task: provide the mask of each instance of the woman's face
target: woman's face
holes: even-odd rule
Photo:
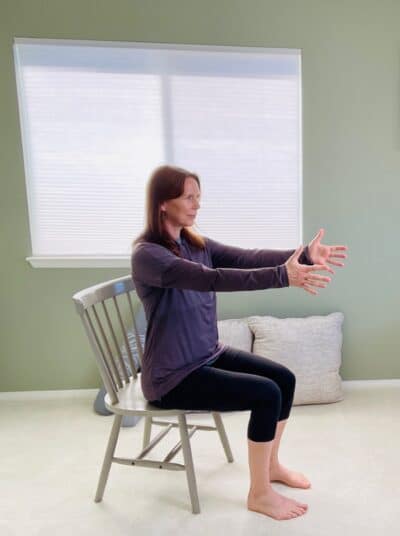
[[[166,201],[161,204],[161,209],[166,214],[165,219],[167,222],[175,227],[184,227],[193,225],[199,208],[200,208],[200,201],[201,193],[197,181],[191,177],[186,177],[184,185],[184,192],[180,197]]]

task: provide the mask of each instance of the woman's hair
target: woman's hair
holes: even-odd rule
[[[146,222],[144,231],[135,239],[132,245],[145,241],[160,244],[172,251],[175,255],[180,256],[180,250],[179,246],[166,230],[163,221],[165,216],[160,207],[163,202],[181,196],[184,192],[184,186],[186,178],[191,177],[195,179],[200,189],[200,182],[199,178],[196,174],[182,168],[168,165],[164,165],[158,167],[153,171],[147,184],[146,201]],[[205,241],[203,237],[187,227],[182,227],[181,236],[194,246],[200,249],[204,249],[205,245]]]

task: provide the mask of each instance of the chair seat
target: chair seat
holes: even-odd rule
[[[171,409],[165,409],[157,407],[149,403],[143,394],[141,386],[140,378],[136,379],[131,378],[129,383],[117,391],[119,400],[116,404],[112,404],[111,400],[108,394],[105,395],[104,401],[107,408],[114,413],[122,415],[139,415],[148,414],[164,416],[169,415],[189,414],[198,413],[209,413],[209,410]]]

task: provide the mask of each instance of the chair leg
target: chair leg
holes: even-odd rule
[[[102,500],[110,469],[118,438],[122,420],[123,416],[121,415],[115,414],[113,424],[108,443],[104,460],[99,480],[95,498],[95,502],[99,502]]]
[[[196,480],[192,456],[190,441],[188,433],[186,418],[185,414],[180,414],[178,418],[181,440],[186,472],[187,479],[191,501],[192,507],[193,514],[200,513],[200,508],[197,489]]]
[[[233,462],[234,460],[228,439],[226,433],[222,418],[220,414],[216,412],[212,413],[215,423],[217,429],[224,449],[228,462]]]
[[[150,416],[146,416],[145,419],[144,429],[143,442],[143,449],[145,449],[150,442],[151,437],[152,421],[152,417]]]

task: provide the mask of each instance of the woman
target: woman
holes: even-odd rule
[[[164,408],[224,411],[251,410],[247,433],[250,476],[250,488],[247,500],[247,508],[277,519],[289,519],[304,514],[309,506],[274,492],[271,481],[280,481],[291,487],[308,488],[310,483],[304,475],[288,469],[279,462],[278,453],[281,437],[291,409],[295,386],[295,376],[289,369],[268,359],[221,344],[218,340],[215,291],[238,291],[297,286],[312,294],[317,294],[315,287],[324,288],[331,278],[314,273],[323,270],[334,273],[327,263],[344,266],[334,258],[345,258],[345,246],[325,246],[320,243],[323,233],[322,229],[304,250],[301,246],[296,251],[244,249],[224,245],[196,233],[192,230],[200,203],[200,182],[197,175],[184,169],[165,165],[158,168],[151,174],[147,192],[147,223],[144,231],[134,242],[132,257],[132,275],[138,295],[144,305],[147,321],[146,341],[141,374],[142,387],[145,397],[155,406]]]

